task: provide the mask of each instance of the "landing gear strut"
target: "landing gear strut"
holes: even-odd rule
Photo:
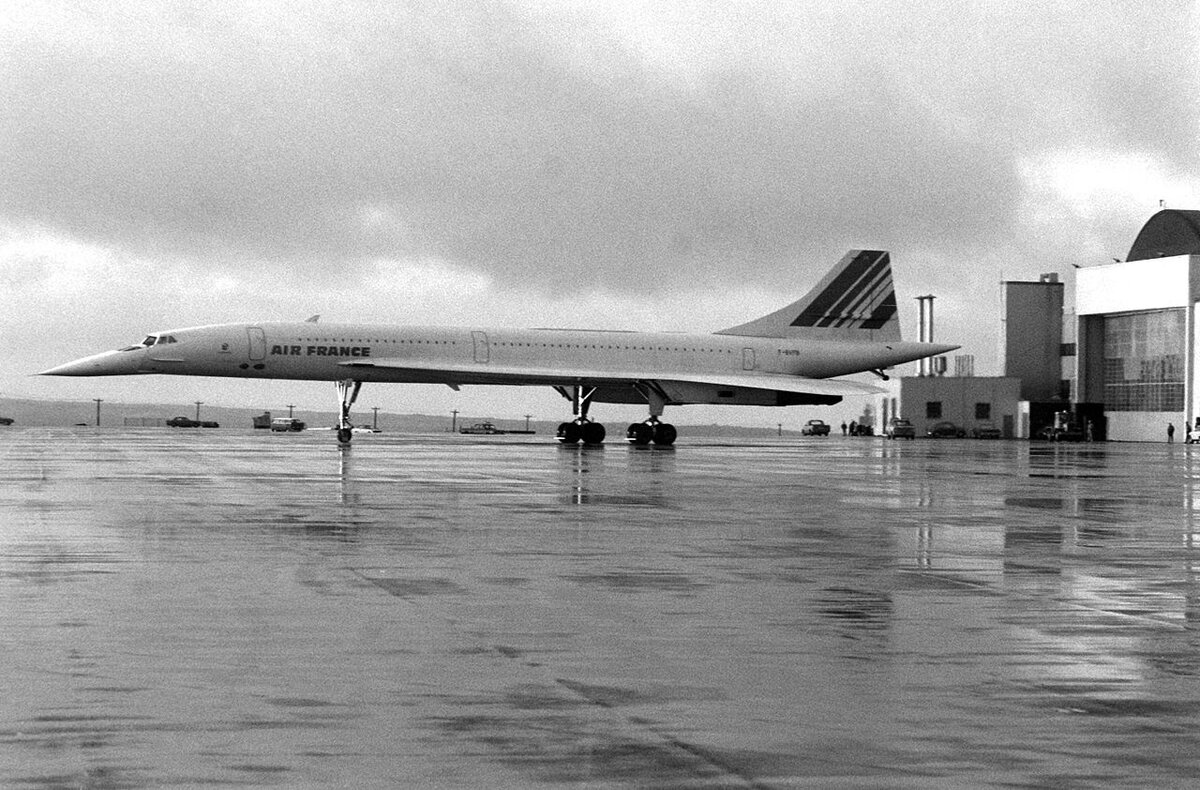
[[[562,444],[574,444],[581,441],[588,445],[598,445],[604,442],[606,431],[602,424],[592,421],[588,416],[588,410],[596,391],[596,387],[585,387],[581,385],[575,385],[570,388],[559,386],[554,388],[565,398],[571,401],[574,418],[571,422],[563,422],[558,427],[556,439]]]
[[[336,384],[340,402],[340,416],[337,428],[337,437],[339,444],[349,445],[352,438],[353,428],[350,418],[350,410],[357,397],[362,385],[361,381],[348,379],[336,381]]]
[[[659,420],[665,409],[666,397],[664,392],[652,383],[636,384],[636,389],[647,399],[650,410],[650,416],[645,422],[629,424],[626,434],[626,440],[633,445],[645,445],[651,442],[663,446],[672,445],[676,440],[677,432],[674,426]]]

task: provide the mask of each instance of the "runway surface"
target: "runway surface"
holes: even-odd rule
[[[3,429],[0,471],[0,786],[7,788],[296,787],[1096,787],[1191,786],[1200,774],[1200,552],[1196,521],[1200,447],[832,438],[740,443],[683,436],[676,448],[558,447],[548,437],[362,436],[343,453],[328,432]]]

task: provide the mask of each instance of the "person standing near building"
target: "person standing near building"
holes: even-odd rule
[[[1167,426],[1167,442],[1172,444],[1175,430],[1174,424],[1169,422]]]

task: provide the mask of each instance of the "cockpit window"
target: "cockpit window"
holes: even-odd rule
[[[168,341],[166,336],[148,335],[141,343],[119,349],[123,352],[136,350],[155,345],[156,343],[175,342],[173,338]]]

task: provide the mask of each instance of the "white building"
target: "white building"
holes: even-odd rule
[[[1200,300],[1200,211],[1164,210],[1151,217],[1139,234],[1125,261],[1077,269],[1076,292],[1077,336],[1076,401],[1102,403],[1108,439],[1124,441],[1163,441],[1169,424],[1174,425],[1179,439],[1200,413],[1200,370],[1197,365],[1197,304]]]
[[[939,422],[948,421],[961,428],[971,437],[979,428],[996,427],[1006,439],[1020,436],[1020,399],[1021,379],[1013,377],[988,377],[926,376],[902,378],[900,401],[903,406],[903,416],[911,420],[919,436],[923,435]]]

